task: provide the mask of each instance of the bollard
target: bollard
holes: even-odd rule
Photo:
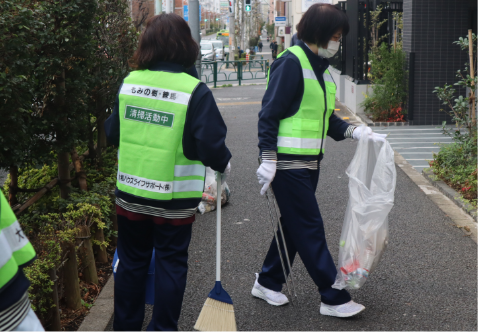
[[[214,61],[213,66],[213,72],[214,88],[218,87],[217,86],[217,61]]]
[[[239,86],[241,86],[241,82],[242,70],[242,61],[238,61],[238,74],[237,74],[238,76]]]

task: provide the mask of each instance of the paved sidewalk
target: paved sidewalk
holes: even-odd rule
[[[319,315],[320,295],[300,260],[296,260],[293,269],[300,304],[295,308],[291,306],[275,307],[252,297],[250,293],[254,280],[254,273],[259,271],[272,236],[265,199],[260,195],[255,173],[257,166],[257,116],[265,85],[218,89],[213,91],[228,126],[227,143],[233,155],[231,176],[228,182],[232,193],[231,201],[223,210],[223,286],[233,298],[238,330],[470,330],[477,331],[477,279],[476,244],[459,229],[454,224],[401,169],[397,166],[397,186],[394,207],[389,215],[390,231],[389,246],[380,263],[363,288],[352,293],[354,299],[368,308],[356,318],[342,319]],[[333,258],[337,262],[338,244],[348,197],[348,180],[345,171],[355,152],[356,142],[349,139],[337,143],[329,138],[317,193],[317,197],[323,218],[328,242]],[[192,330],[209,291],[214,286],[215,268],[215,213],[209,213],[198,217],[193,227],[193,236],[190,248],[188,283],[179,324],[181,330]],[[145,322],[149,321],[152,307],[148,305]]]

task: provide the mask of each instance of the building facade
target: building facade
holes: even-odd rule
[[[472,29],[475,34],[477,33],[477,0],[403,0],[403,15],[404,19],[403,40],[403,48],[410,61],[414,62],[409,65],[411,88],[409,94],[408,110],[410,123],[417,125],[439,125],[444,121],[450,122],[450,117],[444,112],[439,112],[444,106],[433,92],[435,87],[447,84],[454,84],[457,80],[455,71],[464,69],[464,63],[468,61],[468,53],[452,42],[468,35],[468,29]],[[459,94],[465,95],[466,90],[457,88]]]

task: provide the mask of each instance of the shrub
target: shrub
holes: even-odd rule
[[[249,46],[252,48],[258,45],[259,39],[258,37],[251,37],[249,40]]]
[[[406,61],[405,53],[401,49],[391,50],[386,43],[382,43],[375,53],[370,54],[372,74],[374,78],[373,92],[365,98],[364,102],[360,105],[364,107],[365,112],[371,115],[374,121],[384,121],[389,122],[404,121],[404,116],[406,112],[403,108],[407,97],[406,82],[406,71],[404,70]]]
[[[442,87],[437,87],[433,91],[447,108],[440,110],[449,114],[458,129],[450,130],[446,128],[446,122],[443,122],[442,127],[444,134],[451,136],[453,139],[453,143],[448,145],[443,145],[438,153],[434,155],[434,160],[430,162],[430,166],[435,174],[453,188],[461,192],[464,198],[470,201],[472,205],[477,206],[477,127],[476,120],[473,115],[476,105],[476,99],[471,92],[469,97],[460,96],[456,96],[457,90],[451,85],[446,84]],[[476,65],[474,78],[469,74],[470,68],[469,63],[466,63],[464,71],[458,69],[456,77],[460,80],[453,85],[472,90],[478,83],[478,79],[476,75]],[[458,41],[454,42],[464,51],[468,51],[469,47],[469,39],[460,37]],[[472,61],[476,63],[476,56],[477,50],[476,45],[477,37],[474,33],[472,36],[473,53],[474,55]]]

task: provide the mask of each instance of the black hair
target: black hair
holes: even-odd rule
[[[152,17],[147,21],[145,30],[141,34],[138,47],[133,57],[133,66],[137,69],[148,69],[154,62],[161,61],[173,62],[182,65],[187,68],[191,67],[195,62],[199,53],[199,47],[192,37],[190,29],[187,22],[179,15],[172,13],[163,13]]]
[[[334,6],[329,4],[313,4],[302,17],[297,27],[297,35],[300,40],[311,44],[315,44],[321,47],[326,48],[329,41],[335,33],[341,31],[343,36],[347,35],[349,31],[349,26],[348,19],[345,13]]]

